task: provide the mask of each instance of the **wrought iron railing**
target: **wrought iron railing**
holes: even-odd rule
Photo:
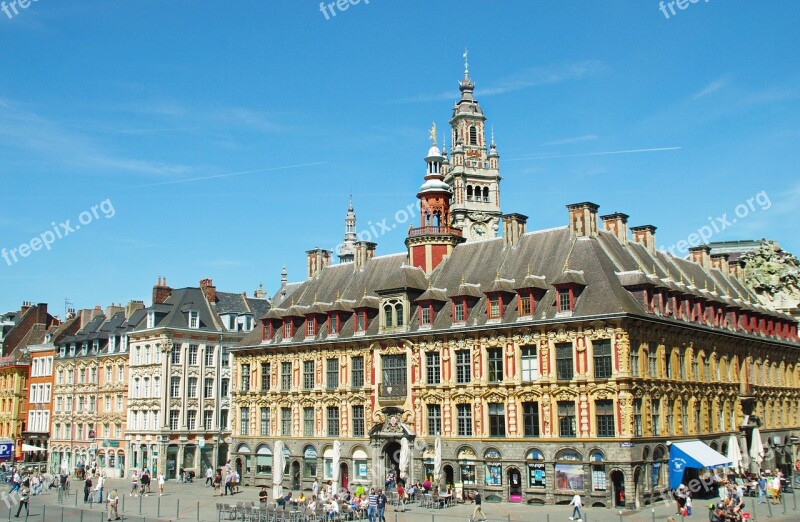
[[[426,235],[455,235],[461,237],[462,235],[462,230],[460,229],[448,226],[427,226],[423,227],[413,228],[409,230],[409,237],[412,237]]]
[[[405,397],[407,394],[407,387],[406,383],[380,383],[378,386],[379,397],[385,397],[389,398],[394,397]]]

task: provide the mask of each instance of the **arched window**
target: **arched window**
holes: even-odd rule
[[[473,188],[471,185],[467,185],[466,191],[467,195],[467,201],[472,201],[473,199]]]
[[[498,486],[502,485],[502,465],[500,461],[501,455],[499,451],[495,449],[489,449],[484,453],[485,465],[485,484],[488,486]]]
[[[546,472],[543,453],[537,449],[531,449],[526,455],[527,465],[528,469],[529,487],[539,489],[546,489]]]
[[[384,307],[384,317],[385,315],[384,323],[385,327],[389,328],[393,327],[394,310],[393,306],[388,302]]]
[[[570,449],[565,449],[560,451],[556,454],[555,475],[555,486],[556,490],[585,490],[584,479],[584,475],[581,454],[574,450]]]
[[[477,129],[474,125],[469,127],[469,144],[472,145],[476,145],[478,144],[477,135]]]
[[[405,325],[404,310],[404,304],[398,299],[392,299],[384,303],[383,307],[384,323],[384,327],[387,328],[401,327]]]
[[[464,448],[457,454],[457,460],[459,465],[461,481],[465,484],[470,484],[472,485],[476,483],[475,452],[470,448]]]
[[[483,201],[487,203],[489,202],[489,189],[488,187],[484,187],[483,190]]]
[[[432,225],[436,227],[442,226],[441,225],[441,215],[439,211],[437,211],[433,213],[433,221]]]

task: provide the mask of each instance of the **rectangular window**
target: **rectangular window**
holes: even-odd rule
[[[332,313],[329,317],[329,332],[332,334],[337,334],[339,331],[339,317],[337,313]]]
[[[420,325],[430,325],[432,321],[431,306],[432,305],[427,304],[421,305],[420,310]]]
[[[241,392],[248,392],[250,389],[250,364],[241,364]]]
[[[212,398],[213,396],[213,378],[205,378],[204,381],[204,391],[203,398]]]
[[[263,436],[268,436],[270,433],[270,408],[266,407],[261,407],[260,416],[260,434]]]
[[[204,363],[206,367],[213,366],[214,364],[214,358],[215,346],[206,346],[204,353]]]
[[[359,405],[360,406],[353,406],[352,409],[353,433],[353,437],[363,437],[365,434],[365,428],[364,407]]]
[[[189,317],[188,322],[189,328],[196,329],[199,327],[199,313],[196,311],[190,311],[189,313]]]
[[[366,330],[367,319],[366,312],[361,310],[356,313],[356,331],[362,332]]]
[[[502,348],[492,348],[487,350],[488,370],[488,381],[491,383],[498,383],[503,381],[503,369]]]
[[[573,347],[572,343],[556,343],[556,358],[557,380],[571,380],[574,374],[573,353]]]
[[[487,310],[489,319],[496,319],[501,317],[501,302],[499,297],[493,297],[488,300]]]
[[[459,323],[465,321],[466,315],[466,305],[464,300],[459,300],[454,303],[454,322]]]
[[[221,409],[220,412],[219,424],[219,428],[223,430],[227,430],[228,428],[228,412],[230,412],[226,409]]]
[[[187,430],[195,430],[197,427],[197,410],[187,410]]]
[[[441,406],[437,404],[429,404],[427,407],[428,435],[432,436],[436,436],[441,434],[442,427]]]
[[[614,407],[613,400],[599,400],[595,402],[597,433],[597,437],[615,437]]]
[[[558,289],[558,298],[559,306],[558,311],[560,312],[571,311],[569,291],[568,289]]]
[[[269,391],[270,387],[271,372],[271,368],[270,363],[261,363],[261,391]]]
[[[674,421],[674,414],[675,400],[668,400],[666,408],[666,415],[667,429],[670,435],[675,435],[676,433]]]
[[[638,437],[643,436],[642,409],[642,399],[634,399],[633,404],[634,435]]]
[[[534,346],[521,346],[521,360],[522,380],[525,382],[531,382],[539,379],[539,368],[537,354],[537,348]]]
[[[657,347],[654,342],[650,342],[648,348],[648,376],[651,378],[658,378],[658,360]]]
[[[170,378],[170,397],[175,398],[180,396],[180,377],[174,376]]]
[[[440,384],[441,378],[441,365],[439,352],[426,352],[426,367],[427,385],[435,385]]]
[[[575,403],[572,401],[559,401],[558,404],[559,430],[559,435],[562,437],[576,437],[575,407]]]
[[[316,335],[316,321],[313,317],[309,317],[307,320],[307,331],[306,335],[308,336],[312,336]]]
[[[291,387],[291,374],[292,366],[291,362],[281,362],[281,391],[289,391]]]
[[[314,363],[313,359],[308,361],[303,361],[303,388],[307,390],[311,390],[314,386]]]
[[[605,339],[601,340],[596,340],[592,342],[593,347],[594,377],[597,379],[607,379],[611,377],[613,369],[612,364],[611,343],[611,339]]]
[[[519,316],[531,316],[533,313],[533,296],[529,294],[525,295],[521,295],[519,298]]]
[[[326,360],[326,387],[329,389],[333,389],[338,388],[339,384],[339,360],[335,358],[331,358]]]
[[[655,436],[660,436],[661,432],[660,419],[661,399],[651,399],[651,413],[652,435]]]
[[[489,417],[490,436],[495,437],[505,437],[506,432],[505,427],[505,405],[502,403],[488,403]]]
[[[457,404],[457,426],[458,436],[464,436],[469,437],[473,436],[472,421],[472,404]]]
[[[220,396],[224,397],[228,397],[230,393],[230,380],[227,378],[222,378],[220,382],[221,382]]]
[[[249,420],[250,422],[249,416],[250,410],[249,412],[249,407],[241,407],[240,412],[240,435],[249,435]]]
[[[679,351],[679,362],[678,360],[679,368],[679,374],[681,380],[686,380],[685,356],[685,352],[682,348]]]
[[[471,369],[470,350],[459,350],[455,352],[456,356],[456,384],[467,384],[471,382]]]
[[[327,407],[327,437],[339,437],[339,407]]]
[[[181,346],[178,342],[172,346],[170,354],[170,360],[171,364],[175,364],[176,365],[181,363]]]
[[[230,364],[230,358],[227,349],[223,348],[222,347],[220,354],[220,363],[222,367],[228,367]]]
[[[640,369],[639,346],[631,346],[630,350],[630,359],[631,377],[640,377]]]
[[[354,356],[351,360],[351,380],[353,388],[360,388],[364,386],[364,358],[361,356]]]
[[[523,410],[523,415],[524,437],[540,437],[540,427],[539,402],[525,402],[522,404]]]
[[[198,378],[196,377],[190,377],[188,379],[187,398],[197,398]]]
[[[294,325],[291,319],[287,319],[284,323],[283,328],[283,338],[285,339],[289,339],[293,337],[294,333],[294,328],[293,330]]]
[[[188,365],[198,365],[198,359],[199,347],[196,345],[189,345],[188,352]]]
[[[383,382],[384,386],[395,386],[398,390],[402,389],[404,394],[407,381],[406,368],[406,355],[389,355],[382,357],[383,369]]]
[[[281,436],[291,436],[291,414],[292,416],[291,408],[283,407],[280,409],[281,414]]]
[[[314,437],[314,411],[312,407],[305,407],[303,410],[303,415],[304,437]]]
[[[687,436],[689,432],[689,423],[688,406],[686,402],[681,402],[681,409],[682,433]]]
[[[179,414],[180,414],[179,410],[169,410],[169,428],[173,431],[177,431],[179,427]]]
[[[212,428],[213,415],[213,411],[209,410],[207,410],[203,412],[203,429],[207,431],[211,430]]]

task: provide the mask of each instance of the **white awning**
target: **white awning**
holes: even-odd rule
[[[39,447],[27,444],[22,444],[22,452],[27,452],[46,451],[46,449],[44,448]]]
[[[705,468],[711,468],[719,466],[728,466],[732,464],[731,460],[726,456],[721,454],[707,445],[703,442],[698,440],[690,440],[692,441],[676,442],[672,443],[671,449],[677,449],[687,456],[696,461],[696,465],[688,467]]]

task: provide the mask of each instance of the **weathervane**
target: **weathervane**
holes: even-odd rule
[[[432,126],[432,127],[429,134],[429,138],[430,138],[434,147],[437,146],[436,127],[435,121],[434,123],[433,121]]]

